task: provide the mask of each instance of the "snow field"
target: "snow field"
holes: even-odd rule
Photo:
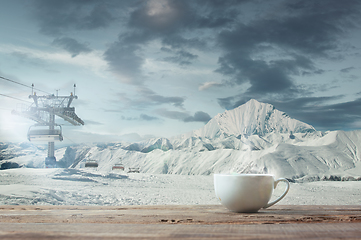
[[[213,186],[213,176],[187,175],[159,174],[134,173],[124,175],[117,172],[104,172],[92,170],[66,169],[31,169],[21,168],[0,171],[0,205],[115,205],[175,205],[220,204],[215,196]],[[361,181],[336,182],[332,181],[317,181],[319,182],[292,183],[289,193],[277,204],[286,205],[361,205]],[[274,193],[273,199],[283,192],[285,187],[284,183],[280,183]]]

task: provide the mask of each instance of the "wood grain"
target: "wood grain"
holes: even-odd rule
[[[265,239],[273,238],[284,239],[309,239],[316,238],[337,239],[342,238],[361,239],[361,206],[305,206],[279,205],[251,214],[234,213],[229,211],[220,205],[168,205],[166,206],[37,206],[0,206],[0,239],[109,239],[119,238],[130,239],[167,239],[171,238],[180,239]]]

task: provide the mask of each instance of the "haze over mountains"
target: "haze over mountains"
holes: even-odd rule
[[[140,168],[140,172],[149,173],[180,174],[193,175],[206,175],[222,172],[263,173],[270,173],[280,177],[284,177],[298,182],[320,180],[361,180],[361,130],[348,132],[341,131],[319,132],[310,125],[289,117],[286,113],[279,111],[269,104],[259,102],[253,99],[238,107],[217,115],[202,128],[189,133],[171,138],[157,138],[135,143],[127,143],[123,142],[86,145],[81,144],[59,149],[55,153],[59,167],[82,168],[86,160],[95,160],[99,163],[98,171],[112,171],[112,167],[119,162],[127,168],[134,167]],[[2,162],[10,162],[29,167],[43,167],[46,154],[46,149],[40,149],[29,143],[15,144],[4,144],[0,146]]]

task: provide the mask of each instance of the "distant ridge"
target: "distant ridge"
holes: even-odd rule
[[[254,99],[252,99],[244,104],[232,110],[226,111],[217,115],[208,122],[203,128],[194,131],[190,134],[196,137],[200,137],[213,138],[223,136],[237,136],[235,137],[255,135],[262,136],[272,132],[277,133],[299,133],[312,132],[316,131],[314,127],[310,125],[290,117],[285,113],[276,109],[273,105],[259,102]]]

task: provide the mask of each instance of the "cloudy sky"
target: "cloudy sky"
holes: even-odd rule
[[[76,83],[76,94],[79,98],[73,102],[76,112],[86,123],[81,127],[63,126],[65,141],[76,143],[90,141],[140,140],[151,136],[170,137],[200,128],[210,119],[217,114],[236,107],[252,99],[271,104],[292,117],[312,125],[319,130],[346,130],[361,129],[361,2],[356,0],[327,0],[323,1],[287,0],[226,0],[60,0],[0,0],[0,130],[0,141],[26,141],[26,130],[35,122],[11,114],[11,110],[30,105],[31,84],[35,85],[39,95],[50,93],[68,96]]]

